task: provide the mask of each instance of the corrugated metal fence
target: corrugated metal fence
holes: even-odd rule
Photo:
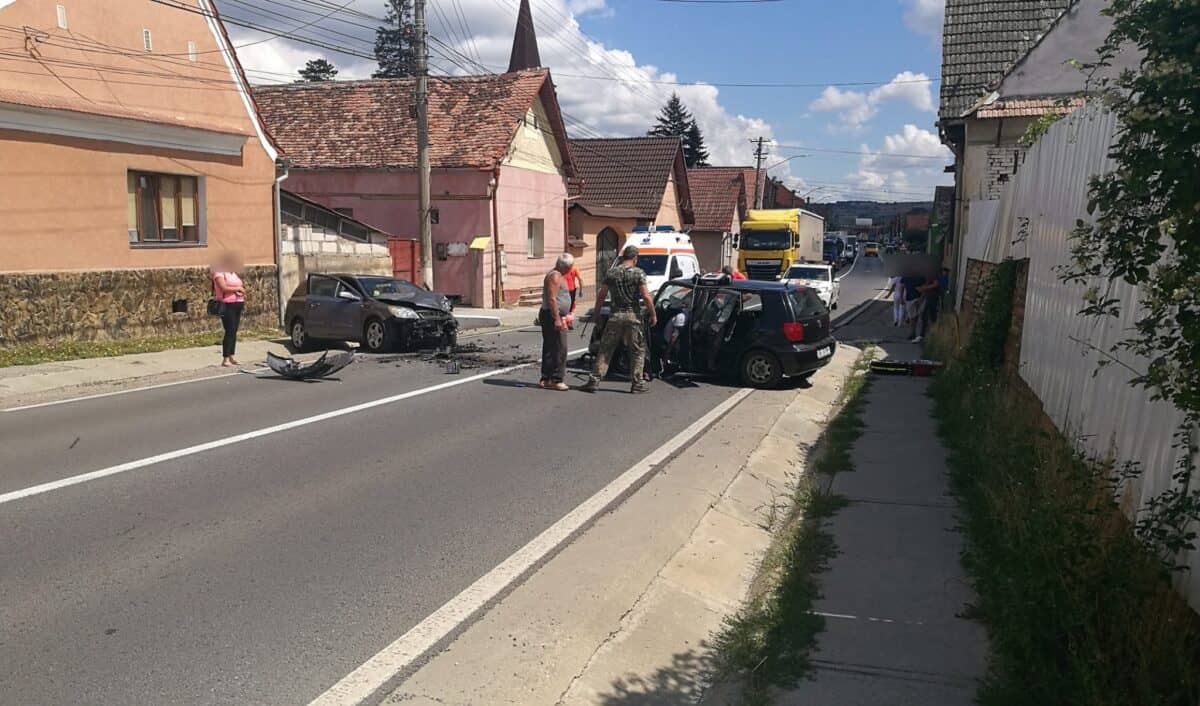
[[[1056,267],[1069,261],[1069,238],[1078,218],[1085,220],[1089,177],[1111,171],[1115,164],[1107,155],[1119,128],[1114,115],[1098,106],[1087,106],[1055,124],[1029,152],[1023,165],[1001,197],[983,259],[996,263],[1008,257],[1030,260],[1019,373],[1037,395],[1055,424],[1090,455],[1139,464],[1144,474],[1123,499],[1131,515],[1150,498],[1171,487],[1181,451],[1174,446],[1174,435],[1184,416],[1168,402],[1152,401],[1148,390],[1128,384],[1134,371],[1146,368],[1146,360],[1124,353],[1113,359],[1111,346],[1124,338],[1138,316],[1137,291],[1123,282],[1112,286],[1110,294],[1121,302],[1121,318],[1097,319],[1078,315],[1086,285],[1067,285],[1059,279]],[[1180,575],[1178,587],[1194,608],[1200,609],[1200,551],[1185,558],[1192,572]],[[1101,368],[1102,359],[1114,361]]]

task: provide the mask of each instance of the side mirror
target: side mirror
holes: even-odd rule
[[[351,301],[361,301],[361,297],[354,293],[350,291],[344,289],[339,291],[337,295],[339,299]]]
[[[834,283],[840,283],[842,279],[842,277],[835,277],[834,279]]]

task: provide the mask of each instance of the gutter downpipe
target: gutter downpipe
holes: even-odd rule
[[[501,276],[501,257],[498,212],[498,191],[500,175],[500,169],[498,165],[493,169],[491,195],[492,229],[494,270],[493,275],[493,298],[494,306],[497,310],[503,307],[503,294]]]
[[[286,159],[281,157],[276,159],[276,176],[274,186],[274,219],[275,235],[274,240],[278,313],[277,317],[281,328],[285,328],[284,318],[285,314],[285,292],[283,291],[281,213],[281,182],[289,176],[290,165]]]

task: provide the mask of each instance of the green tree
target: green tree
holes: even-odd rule
[[[338,71],[333,64],[322,58],[307,61],[305,67],[298,72],[303,81],[310,82],[328,81],[335,80]]]
[[[415,30],[413,18],[412,0],[387,0],[387,12],[385,16],[385,24],[376,29],[375,53],[379,68],[373,74],[373,78],[392,78],[414,76],[416,71]]]
[[[648,131],[648,135],[655,136],[678,137],[682,139],[685,162],[689,168],[707,165],[708,154],[704,146],[704,140],[698,125],[677,94],[673,94],[662,109],[656,120],[656,124]]]
[[[708,159],[709,154],[704,145],[704,138],[694,118],[684,138],[684,145],[685,159],[689,168],[707,166],[709,165]]]

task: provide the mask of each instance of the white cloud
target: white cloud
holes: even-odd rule
[[[889,135],[884,138],[882,147],[874,149],[863,143],[857,170],[846,175],[847,188],[882,200],[932,200],[933,186],[952,183],[950,177],[943,172],[944,165],[952,160],[952,155],[934,133],[907,123],[899,133]]]
[[[890,103],[904,103],[920,111],[931,112],[935,110],[929,78],[926,74],[903,71],[895,76],[889,83],[880,86],[867,93],[850,90],[842,90],[834,86],[827,87],[818,98],[809,105],[809,110],[820,112],[840,112],[840,122],[829,126],[832,132],[861,132],[867,123],[878,113],[881,106]]]
[[[945,0],[900,0],[907,7],[903,17],[906,25],[915,32],[926,35],[940,44],[943,29],[945,6]]]
[[[603,16],[613,10],[605,0],[534,0],[532,8],[542,61],[552,72],[571,136],[644,135],[670,94],[676,91],[700,124],[713,164],[752,164],[751,138],[773,135],[772,127],[761,118],[733,113],[721,103],[718,87],[703,85],[664,85],[647,81],[675,83],[678,76],[655,66],[639,63],[631,52],[596,42],[581,31],[578,15]],[[431,62],[434,72],[477,73],[484,71],[460,55],[475,57],[490,71],[502,71],[507,67],[519,0],[460,0],[471,36],[467,40],[451,4],[441,3],[447,22],[429,8],[430,33],[450,47],[431,42]],[[340,54],[276,38],[238,51],[245,67],[286,75],[251,73],[253,82],[284,82],[309,59],[322,56],[337,65],[340,78],[367,78],[376,67],[374,60]],[[383,15],[383,0],[355,0],[345,12],[333,16],[353,23],[320,20],[321,38],[369,55],[373,52],[375,18]],[[229,25],[235,44],[263,39],[266,35]],[[222,11],[234,17],[250,17],[240,3],[217,0]],[[268,0],[245,0],[269,13],[276,11]],[[255,21],[283,28],[296,25],[292,20],[268,22],[260,18]],[[350,34],[354,39],[329,34],[328,29]],[[310,29],[297,32],[309,36],[317,35]],[[580,76],[603,76],[603,81]],[[348,12],[367,13],[370,18]]]

